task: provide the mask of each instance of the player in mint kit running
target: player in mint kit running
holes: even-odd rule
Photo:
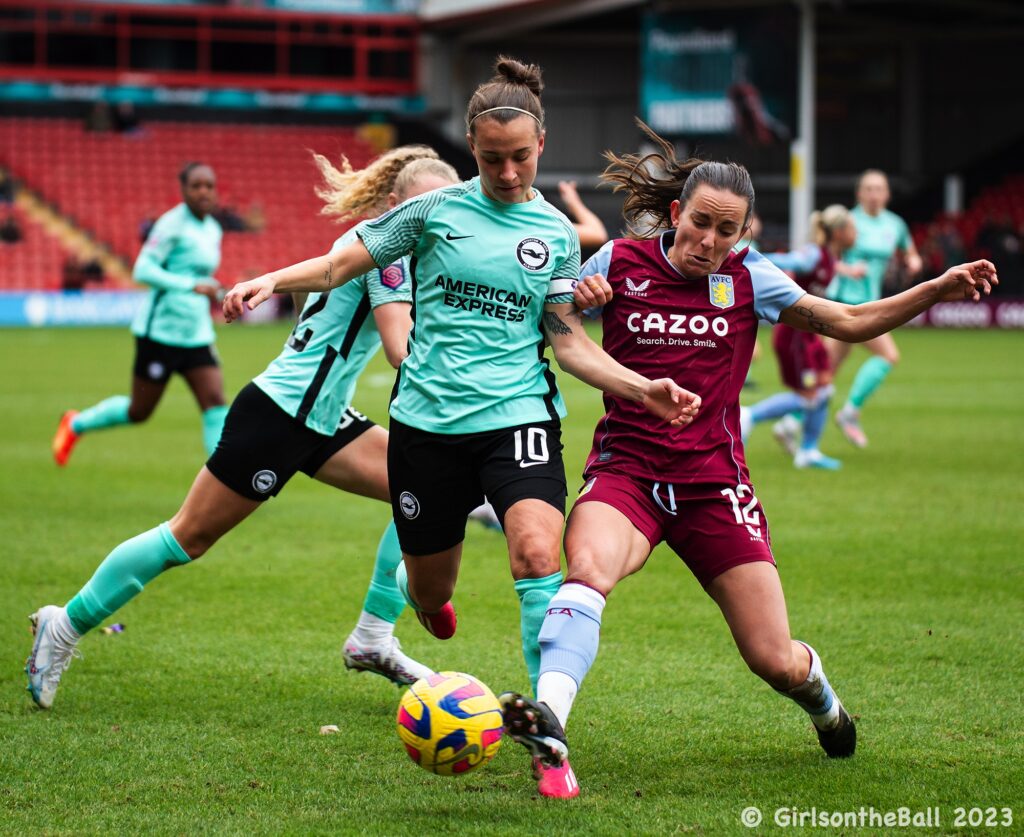
[[[193,161],[178,174],[184,201],[161,216],[152,228],[134,265],[133,279],[150,287],[149,296],[131,326],[137,343],[131,396],[115,395],[79,412],[72,410],[64,413],[51,446],[56,463],[64,467],[77,441],[88,432],[147,421],[159,402],[173,373],[181,374],[191,389],[202,413],[203,441],[207,454],[212,453],[219,439],[227,409],[223,388],[223,378],[213,344],[215,339],[209,303],[217,298],[222,286],[212,277],[220,263],[221,227],[211,214],[216,204],[216,180],[211,167]]]
[[[826,293],[829,299],[853,305],[881,298],[884,275],[894,254],[899,253],[910,275],[915,276],[922,271],[922,260],[917,252],[906,224],[900,217],[886,209],[890,194],[888,180],[883,172],[871,169],[864,172],[858,181],[857,194],[858,204],[851,213],[857,229],[856,241],[843,257],[845,262],[865,265],[866,273],[862,278],[840,271]],[[886,333],[863,344],[873,354],[858,369],[845,404],[836,414],[835,421],[847,439],[857,447],[864,448],[868,441],[860,422],[861,410],[868,399],[882,384],[899,359],[899,352],[891,334]],[[838,372],[852,348],[847,342],[829,341],[829,349],[834,372]]]
[[[546,334],[562,369],[588,383],[642,406],[665,420],[682,424],[692,419],[700,400],[668,379],[650,380],[617,364],[587,338],[572,297],[579,270],[579,242],[570,222],[532,187],[545,140],[539,68],[500,57],[494,78],[476,90],[467,109],[467,136],[480,176],[409,202],[359,229],[360,241],[337,253],[313,259],[235,286],[225,298],[225,315],[233,318],[279,291],[334,287],[375,266],[411,253],[415,293],[409,356],[402,365],[392,405],[388,466],[394,514],[403,553],[409,599],[433,634],[444,639],[455,632],[455,616],[451,601],[461,556],[467,513],[487,496],[499,516],[508,544],[511,572],[520,601],[523,650],[532,682],[539,662],[537,632],[551,597],[561,584],[560,543],[566,494],[560,427],[565,408],[543,351]]]
[[[818,443],[825,426],[831,396],[833,391],[831,362],[824,340],[817,334],[800,331],[778,323],[772,330],[772,341],[783,382],[791,391],[775,394],[747,408],[741,408],[741,425],[744,444],[756,424],[773,419],[780,419],[773,428],[773,434],[792,456],[796,467],[838,470],[842,463],[820,452]],[[833,205],[811,215],[810,224],[815,242],[788,253],[769,253],[763,254],[776,266],[788,272],[806,292],[820,296],[833,280],[841,253],[851,246],[857,234],[849,211],[840,205]],[[864,267],[842,265],[843,269],[863,273]],[[802,423],[791,416],[795,412],[803,412]]]
[[[128,602],[161,572],[197,559],[272,496],[299,470],[333,487],[386,501],[389,497],[386,467],[387,432],[350,407],[357,377],[382,343],[389,362],[397,368],[406,354],[411,293],[407,260],[400,260],[381,269],[369,271],[343,288],[313,294],[307,301],[283,350],[261,375],[241,390],[229,411],[220,443],[197,477],[177,514],[169,521],[118,546],[106,557],[91,579],[65,607],[45,606],[31,616],[36,639],[26,666],[32,697],[41,708],[49,708],[80,637]],[[316,158],[328,185],[317,193],[326,201],[324,212],[343,219],[376,214],[408,198],[458,180],[455,171],[426,146],[392,149],[362,171],[336,170],[323,157]],[[372,580],[357,627],[345,643],[343,654],[348,667],[376,672],[399,684],[411,683],[432,671],[402,653],[392,629],[405,603],[393,577],[401,558],[394,526],[390,522],[380,542]],[[356,240],[357,226],[335,242],[336,249]]]
[[[670,228],[646,238],[614,240],[583,267],[583,277],[606,276],[614,297],[603,309],[604,347],[615,359],[647,376],[672,368],[683,382],[702,394],[700,414],[686,427],[667,430],[615,394],[605,394],[606,416],[598,423],[583,485],[569,519],[565,538],[568,579],[551,601],[540,635],[542,657],[537,700],[511,692],[501,695],[507,732],[547,764],[568,764],[568,747],[564,729],[576,693],[596,655],[605,600],[621,579],[641,569],[655,546],[664,540],[685,562],[723,613],[742,657],[753,672],[808,713],[828,757],[852,756],[856,741],[855,726],[824,675],[820,658],[808,644],[791,639],[784,596],[770,545],[768,525],[749,476],[740,439],[739,396],[752,353],[758,320],[780,321],[796,329],[856,341],[872,339],[945,299],[980,299],[997,281],[993,265],[985,260],[963,265],[897,296],[853,307],[810,295],[754,250],[732,250],[750,222],[755,196],[748,172],[737,164],[676,160],[672,146],[650,133],[663,152],[646,157],[613,155],[603,178],[627,194],[624,211],[631,230],[652,216]],[[543,796],[573,797],[579,787],[542,779],[539,788]]]

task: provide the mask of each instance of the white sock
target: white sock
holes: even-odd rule
[[[56,637],[60,642],[70,645],[74,645],[82,637],[74,628],[67,613],[66,608],[62,607],[59,614],[52,622],[53,630]]]
[[[807,650],[811,658],[810,669],[807,677],[803,684],[791,690],[787,694],[803,706],[808,713],[813,723],[819,729],[825,730],[833,728],[839,721],[839,700],[832,689],[823,671],[819,655],[806,643],[800,642]],[[826,693],[831,698],[829,708],[825,713],[816,714],[809,709],[806,701],[811,700],[818,703]]]
[[[392,623],[373,614],[363,610],[355,627],[349,637],[349,641],[362,648],[372,648],[387,644],[393,634],[394,627]]]
[[[557,671],[552,671],[541,674],[538,681],[538,700],[548,704],[565,730],[568,718],[579,687],[574,679],[565,673]]]

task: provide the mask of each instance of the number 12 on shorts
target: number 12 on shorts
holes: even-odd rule
[[[762,539],[761,526],[761,515],[755,508],[758,502],[750,486],[739,484],[736,489],[728,488],[722,489],[720,493],[730,501],[737,525],[745,525],[750,535],[758,539]],[[750,499],[745,505],[741,505],[748,495]]]
[[[527,468],[536,465],[547,463],[549,459],[549,454],[546,429],[537,427],[519,428],[514,433],[514,459],[519,462],[520,468]]]

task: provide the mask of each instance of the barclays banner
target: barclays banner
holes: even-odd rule
[[[88,326],[129,325],[144,301],[147,292],[129,291],[83,291],[70,292],[0,293],[0,326],[13,327]]]

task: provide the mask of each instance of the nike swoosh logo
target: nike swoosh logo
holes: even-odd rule
[[[450,231],[446,235],[446,240],[451,241],[459,240],[474,237],[473,235],[453,236]]]
[[[543,461],[530,461],[532,462],[521,461],[519,464],[521,468],[526,468],[531,467],[537,465],[548,464]]]

